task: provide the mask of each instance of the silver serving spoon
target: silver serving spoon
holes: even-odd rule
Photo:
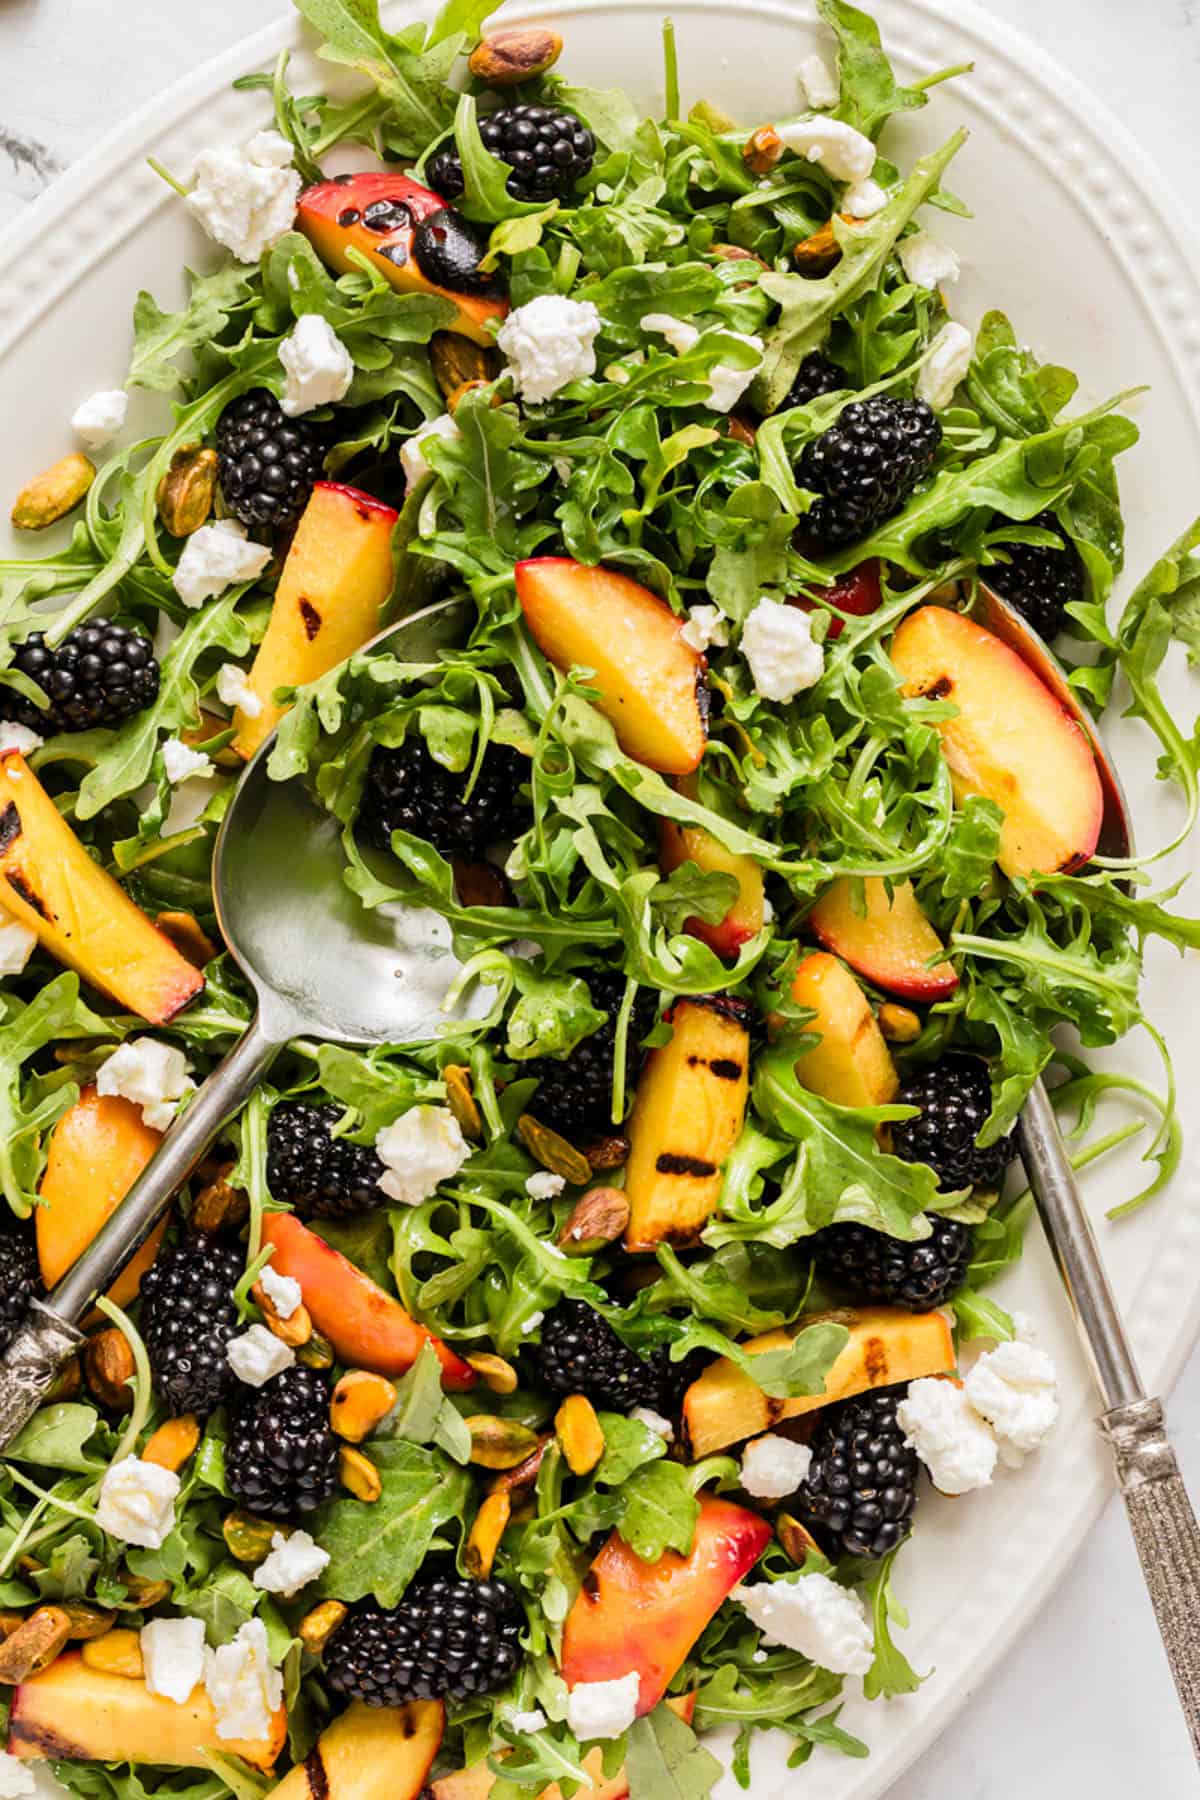
[[[1195,1752],[1200,1761],[1200,1532],[1164,1423],[1162,1401],[1146,1395],[1047,1091],[1039,1077],[1028,1096],[1017,1124],[1020,1155],[1048,1242],[1062,1278],[1103,1407],[1098,1423],[1113,1452],[1119,1490],[1125,1503],[1146,1583]],[[1013,649],[1056,695],[1086,733],[1094,750],[1104,792],[1104,814],[1098,848],[1105,855],[1123,859],[1132,853],[1133,837],[1127,804],[1116,770],[1056,658],[1023,617],[994,591],[981,586],[974,615]]]
[[[218,835],[213,862],[214,903],[224,940],[255,994],[256,1012],[244,1035],[193,1096],[143,1172],[90,1244],[44,1300],[34,1300],[26,1323],[0,1360],[0,1448],[6,1445],[42,1402],[60,1367],[83,1341],[78,1322],[134,1255],[221,1128],[236,1113],[283,1048],[298,1037],[358,1046],[431,1040],[448,1018],[441,1005],[458,968],[446,924],[437,913],[394,905],[367,910],[346,887],[339,825],[309,797],[301,780],[271,781],[266,772],[273,734],[244,771]],[[435,660],[439,647],[463,638],[468,610],[462,601],[446,601],[423,609],[396,624],[369,647],[373,653],[398,653],[407,661]]]

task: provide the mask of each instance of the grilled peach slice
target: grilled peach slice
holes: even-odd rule
[[[870,559],[838,577],[828,588],[806,590],[793,602],[809,613],[824,610],[823,602],[837,609],[838,613],[860,616],[867,616],[877,611],[882,601],[878,560]],[[831,613],[826,642],[835,642],[844,629],[844,620]]]
[[[817,1016],[805,1028],[820,1035],[820,1043],[802,1052],[795,1065],[798,1079],[813,1092],[838,1105],[866,1108],[891,1102],[900,1082],[889,1050],[869,1004],[855,977],[834,957],[824,952],[815,952],[800,961],[792,981],[791,998],[799,1005],[813,1010]]]
[[[1038,871],[1072,870],[1087,862],[1097,845],[1103,813],[1103,792],[1093,752],[1082,729],[1045,684],[1000,638],[961,614],[929,604],[906,617],[892,639],[891,656],[908,694],[953,702],[959,714],[940,723],[939,730],[956,800],[980,794],[996,802],[1005,814],[997,863],[1009,877],[1027,877]]]
[[[457,1390],[470,1388],[476,1380],[475,1370],[412,1318],[401,1304],[291,1213],[268,1213],[263,1222],[263,1242],[274,1246],[271,1268],[300,1282],[305,1305],[317,1329],[329,1339],[341,1363],[389,1376],[400,1374],[412,1366],[426,1342],[432,1345],[442,1365],[444,1386]]]
[[[669,1013],[674,1032],[669,1044],[650,1052],[644,1065],[628,1127],[631,1149],[626,1168],[625,1195],[631,1211],[624,1245],[629,1251],[653,1250],[660,1241],[682,1246],[693,1242],[716,1206],[722,1181],[721,1167],[741,1132],[748,1095],[749,1011],[746,1003],[723,995],[678,999]]]
[[[297,1766],[272,1790],[268,1800],[417,1800],[442,1739],[446,1712],[442,1701],[424,1700],[391,1707],[370,1707],[356,1700],[324,1730],[306,1760]]]
[[[583,565],[567,558],[544,557],[517,563],[515,573],[517,592],[530,632],[549,661],[565,672],[576,666],[593,670],[599,708],[611,722],[626,754],[665,774],[686,775],[698,767],[706,745],[707,694],[704,659],[681,638],[683,623],[657,595],[615,570]]]
[[[22,756],[14,750],[0,755],[0,905],[36,935],[42,946],[86,980],[152,1024],[164,1025],[177,1015],[204,987],[204,977],[139,909],[113,878],[90,856]]]
[[[497,1779],[485,1759],[468,1768],[454,1771],[430,1784],[434,1800],[486,1800]],[[629,1792],[629,1776],[624,1764],[609,1780],[603,1777],[603,1747],[597,1743],[582,1759],[582,1767],[592,1780],[592,1786],[585,1790],[588,1800],[625,1800]],[[687,1723],[692,1723],[697,1697],[693,1694],[670,1697],[664,1703]],[[538,1793],[534,1800],[563,1800],[560,1784],[552,1783]],[[298,1793],[287,1800],[303,1800]]]
[[[283,1705],[274,1714],[267,1739],[247,1741],[219,1738],[212,1706],[201,1684],[183,1704],[147,1691],[144,1681],[88,1668],[77,1650],[64,1653],[41,1673],[17,1685],[13,1691],[7,1748],[18,1759],[86,1760],[107,1763],[129,1760],[173,1767],[207,1768],[206,1752],[240,1756],[257,1769],[269,1772],[287,1740],[287,1716]]]
[[[701,827],[683,826],[664,817],[660,821],[660,867],[668,874],[689,860],[704,872],[732,873],[738,883],[738,896],[724,918],[714,925],[694,917],[686,921],[686,930],[706,943],[718,956],[735,958],[742,944],[754,937],[762,927],[764,916],[764,889],[762,869],[752,857],[727,850],[711,833]],[[683,777],[678,786],[695,797],[692,785]]]
[[[405,176],[390,172],[366,172],[339,177],[311,186],[300,195],[296,222],[327,266],[339,274],[355,270],[349,251],[358,251],[398,291],[434,294],[454,302],[459,312],[450,328],[486,347],[494,342],[488,321],[501,320],[509,309],[498,276],[481,274],[478,265],[487,248],[485,240],[442,197]]]
[[[838,878],[826,890],[808,915],[808,923],[819,941],[873,984],[903,998],[923,1003],[946,999],[959,984],[954,966],[942,957],[943,945],[920,906],[910,881],[896,884],[889,895],[887,883],[880,877],[869,877],[862,883],[865,913],[855,910],[855,885],[849,878]]]
[[[119,1096],[101,1096],[89,1085],[56,1124],[50,1137],[35,1223],[40,1270],[46,1287],[51,1289],[85,1249],[155,1153],[163,1135],[144,1124],[139,1106]],[[136,1299],[142,1277],[153,1261],[168,1221],[164,1216],[109,1290],[109,1298],[122,1308]]]
[[[564,1624],[561,1671],[569,1689],[580,1683],[616,1679],[636,1669],[640,1677],[638,1717],[653,1710],[697,1639],[734,1587],[750,1572],[772,1538],[771,1526],[754,1512],[708,1494],[702,1496],[692,1549],[686,1556],[669,1550],[655,1563],[643,1562],[614,1531],[593,1562]]]
[[[823,1393],[783,1400],[766,1395],[734,1363],[722,1358],[710,1365],[688,1389],[684,1401],[683,1420],[688,1446],[697,1461],[728,1445],[759,1434],[783,1419],[801,1416],[865,1391],[950,1372],[956,1365],[950,1325],[940,1311],[917,1314],[888,1306],[834,1312],[823,1317],[848,1326],[849,1339],[827,1374]],[[793,1328],[771,1331],[741,1345],[750,1355],[787,1346],[796,1331],[818,1321],[814,1314]]]
[[[240,709],[235,714],[236,735],[232,748],[248,760],[268,737],[286,710],[272,699],[277,688],[303,685],[328,672],[377,634],[396,581],[391,541],[398,514],[392,509],[353,487],[323,482],[316,485],[298,525],[276,591],[269,623],[249,676],[249,686],[262,705],[254,718]]]

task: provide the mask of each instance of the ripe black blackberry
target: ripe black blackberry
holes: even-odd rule
[[[560,1301],[543,1322],[536,1355],[542,1383],[556,1395],[584,1394],[597,1408],[627,1414],[638,1406],[669,1414],[674,1411],[687,1377],[681,1373],[683,1364],[671,1365],[666,1347],[659,1347],[643,1355],[628,1347],[602,1316],[582,1300],[567,1298]]]
[[[391,833],[398,828],[428,841],[444,856],[473,857],[494,841],[519,835],[527,822],[528,810],[518,797],[519,784],[529,777],[529,761],[512,747],[489,742],[476,782],[468,797],[464,798],[470,770],[455,774],[434,759],[423,738],[413,732],[396,748],[377,746],[372,753],[358,817],[359,828],[368,842],[385,849],[390,846]]]
[[[903,1386],[875,1390],[821,1412],[811,1445],[813,1457],[809,1473],[790,1505],[802,1522],[810,1528],[824,1551],[834,1561],[844,1554],[875,1559],[887,1554],[910,1535],[920,1465],[915,1451],[905,1447],[904,1433],[896,1421],[896,1408],[908,1390]]]
[[[325,1675],[333,1690],[371,1706],[395,1706],[414,1699],[447,1698],[458,1701],[493,1692],[507,1683],[522,1657],[520,1638],[525,1616],[514,1591],[498,1580],[475,1581],[441,1573],[417,1577],[398,1606],[388,1609],[369,1601],[358,1604],[328,1640],[323,1657]]]
[[[580,1041],[566,1058],[538,1058],[520,1066],[522,1075],[538,1077],[539,1085],[529,1105],[534,1116],[578,1144],[612,1130],[612,1097],[617,1015],[624,998],[626,981],[619,970],[580,971],[589,989],[593,1005],[608,1015],[605,1024]],[[644,1056],[639,1043],[654,1023],[654,1000],[648,989],[640,988],[627,1034],[624,1083],[626,1095],[631,1098]]]
[[[229,510],[243,525],[281,527],[294,523],[304,509],[315,483],[322,477],[325,441],[319,427],[304,419],[289,419],[270,390],[254,388],[231,401],[219,416],[216,433],[221,490]]]
[[[479,121],[480,136],[489,152],[509,164],[514,172],[507,179],[507,192],[514,198],[529,202],[569,198],[577,184],[589,173],[594,159],[595,143],[592,133],[574,112],[531,103],[502,108]],[[425,171],[429,186],[451,200],[463,195],[465,185],[461,161],[452,143],[432,156]]]
[[[986,1061],[970,1054],[948,1053],[936,1063],[902,1083],[896,1102],[921,1109],[915,1117],[891,1125],[894,1152],[906,1161],[926,1163],[936,1171],[941,1187],[949,1192],[975,1185],[998,1184],[1016,1151],[1012,1132],[983,1150],[975,1142],[992,1109],[991,1084]]]
[[[803,522],[805,532],[826,545],[852,544],[899,510],[932,464],[943,433],[931,408],[922,400],[879,396],[847,404],[833,425],[805,447],[796,470],[800,485],[818,494]]]
[[[847,374],[820,351],[812,351],[804,358],[800,365],[793,383],[780,407],[780,411],[805,404],[819,397],[851,385]]]
[[[0,1353],[5,1349],[24,1320],[30,1301],[44,1293],[37,1253],[33,1220],[18,1220],[5,1205],[0,1211]]]
[[[1051,641],[1063,627],[1065,605],[1084,599],[1084,567],[1078,552],[1055,515],[1046,510],[1027,522],[1032,526],[1058,534],[1062,539],[1062,548],[1015,543],[1004,546],[1008,561],[991,564],[982,573],[987,583],[1012,604],[1045,640]]]
[[[857,1300],[901,1305],[913,1311],[929,1311],[941,1305],[963,1285],[975,1242],[972,1231],[964,1224],[934,1216],[932,1236],[920,1242],[906,1243],[857,1223],[834,1224],[813,1235],[810,1248],[819,1269],[830,1283]]]
[[[338,1442],[329,1425],[329,1386],[322,1372],[296,1363],[257,1388],[242,1387],[233,1408],[226,1448],[226,1476],[232,1497],[254,1513],[271,1519],[288,1519],[311,1511],[338,1491]]]
[[[314,1105],[286,1100],[274,1106],[269,1119],[267,1177],[273,1198],[290,1202],[301,1216],[331,1218],[368,1211],[380,1205],[386,1197],[378,1185],[384,1166],[373,1149],[331,1134],[345,1110],[332,1102]]]
[[[244,1257],[238,1244],[197,1233],[158,1255],[140,1283],[140,1326],[150,1360],[154,1386],[173,1416],[189,1413],[207,1416],[231,1394],[236,1382],[225,1355],[227,1343],[242,1329],[232,1293],[244,1270]]]
[[[8,687],[0,688],[0,716],[46,735],[48,731],[80,731],[103,725],[113,725],[150,705],[158,695],[160,671],[150,639],[132,628],[100,616],[74,628],[56,649],[47,648],[43,632],[33,633],[16,648],[12,666],[34,680],[51,701],[48,711]]]

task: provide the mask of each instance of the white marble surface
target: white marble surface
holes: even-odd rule
[[[1136,1793],[1150,1800],[1179,1800],[1196,1790],[1196,1775],[1120,1509],[1114,1501],[1034,1629],[1005,1660],[986,1690],[976,1694],[938,1746],[890,1790],[894,1800],[1013,1800],[1117,1800]],[[283,0],[210,0],[185,8],[179,0],[0,0],[0,226],[128,112],[192,67],[275,17]],[[995,11],[1100,92],[1160,166],[1180,216],[1198,220],[1194,197],[1200,189],[1200,124],[1194,100],[1200,76],[1200,0],[989,0]],[[1200,1357],[1174,1394],[1170,1412],[1186,1473],[1200,1494]]]

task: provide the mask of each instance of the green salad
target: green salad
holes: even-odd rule
[[[1181,1155],[1171,1062],[1138,998],[1145,941],[1200,945],[1154,868],[1196,821],[1200,752],[1155,681],[1173,642],[1200,656],[1196,523],[1115,607],[1123,540],[1117,460],[1138,438],[1121,397],[1082,411],[1074,373],[1024,347],[1019,319],[951,316],[966,210],[952,188],[965,131],[901,167],[886,128],[960,68],[901,85],[866,13],[821,0],[822,51],[796,50],[805,101],[790,118],[733,120],[687,88],[688,45],[664,22],[665,118],[599,88],[551,28],[489,26],[490,0],[450,0],[434,22],[388,33],[369,0],[299,0],[338,97],[295,93],[287,63],[238,83],[262,99],[259,132],[162,174],[215,244],[177,312],[137,296],[128,387],[158,397],[161,434],[131,442],[124,391],[92,395],[72,419],[79,446],[27,484],[12,507],[24,552],[0,570],[0,1352],[79,1255],[252,1016],[248,986],[221,940],[210,880],[215,838],[247,759],[305,787],[342,831],[346,883],[363,907],[427,907],[448,926],[456,959],[446,1009],[414,1043],[291,1043],[86,1321],[84,1348],[0,1459],[0,1794],[32,1794],[39,1759],[76,1796],[334,1800],[702,1799],[723,1770],[705,1735],[732,1726],[732,1772],[749,1787],[757,1732],[784,1732],[789,1766],[869,1747],[838,1724],[843,1697],[910,1694],[922,1681],[893,1635],[922,1604],[896,1560],[933,1498],[985,1488],[1039,1449],[1059,1412],[1054,1365],[1004,1296],[1033,1209],[1016,1161],[1017,1114],[1044,1073],[1081,1168],[1143,1130],[1147,1173],[1126,1214],[1164,1189]],[[1112,700],[1147,726],[1185,813],[1174,843],[1124,854],[1088,728]],[[1163,1050],[1162,1093],[1083,1059],[1141,1026]],[[1052,639],[1082,711],[1074,718],[1019,651]],[[1097,1106],[1115,1096],[1129,1120],[1097,1129]],[[48,556],[34,534],[67,519]]]

